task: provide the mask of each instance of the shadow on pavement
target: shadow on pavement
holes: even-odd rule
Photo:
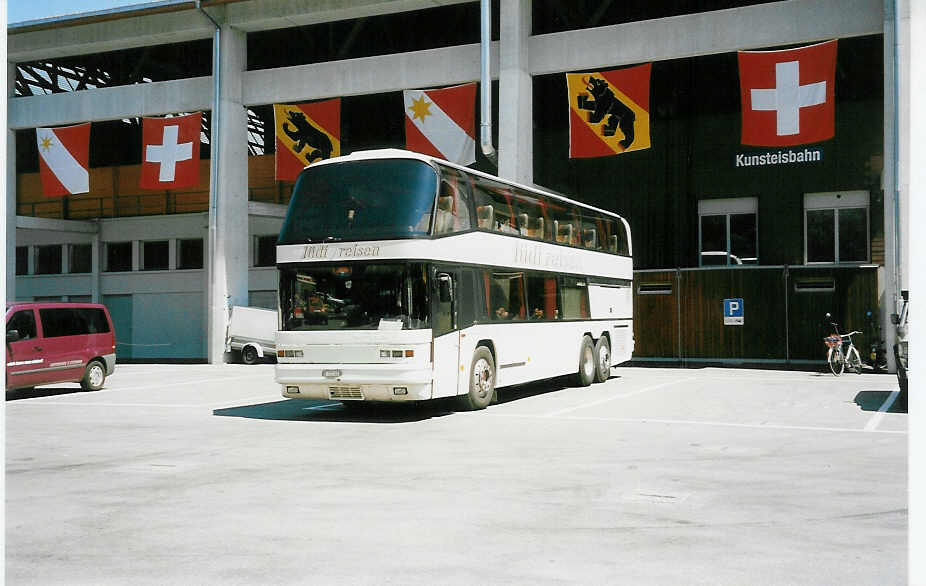
[[[388,404],[354,403],[347,404],[336,401],[310,401],[294,399],[286,399],[274,402],[213,410],[213,416],[238,417],[253,419],[317,422],[399,423],[415,422],[452,414],[454,411],[452,402],[441,400],[430,401],[419,404]]]
[[[863,411],[880,411],[886,402],[892,396],[892,391],[886,391],[879,390],[875,391],[862,391],[857,394],[854,401]],[[885,411],[888,413],[907,413],[906,395],[898,393]]]
[[[254,419],[329,422],[401,423],[414,422],[450,415],[460,410],[453,398],[444,398],[416,403],[377,403],[287,399],[266,403],[213,410],[213,416],[240,417]],[[503,404],[536,396],[557,392],[573,386],[568,378],[557,378],[504,388],[498,392],[495,404]]]
[[[560,391],[569,388],[573,386],[565,376],[560,378],[550,379],[528,383],[520,385],[503,388],[497,392],[496,404],[502,404],[532,397]]]
[[[6,392],[6,400],[10,401],[54,396],[78,393],[91,393],[94,391],[84,391],[78,383],[71,387],[65,387],[35,388],[19,389]]]

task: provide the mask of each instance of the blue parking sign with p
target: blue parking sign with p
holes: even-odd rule
[[[735,298],[731,299],[723,299],[723,309],[724,325],[743,325],[744,321],[744,304],[742,298]]]

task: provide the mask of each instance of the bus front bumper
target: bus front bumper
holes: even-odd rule
[[[344,401],[404,402],[432,399],[432,374],[430,368],[421,369],[378,364],[287,364],[276,364],[275,379],[281,386],[282,397],[297,399],[324,399]]]

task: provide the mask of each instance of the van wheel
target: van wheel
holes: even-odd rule
[[[252,346],[245,346],[241,351],[242,362],[247,365],[252,365],[257,363],[260,358],[256,349]]]
[[[80,383],[83,390],[94,391],[101,389],[103,387],[106,375],[104,366],[98,361],[94,360],[87,365],[84,376]]]
[[[491,352],[484,346],[480,346],[475,350],[471,367],[467,394],[459,396],[458,400],[462,408],[466,410],[476,410],[485,409],[491,402],[495,394],[495,365]]]
[[[611,352],[609,340],[606,336],[601,336],[595,346],[596,367],[595,382],[606,382],[610,376],[611,368]]]
[[[580,349],[579,364],[576,380],[578,386],[589,386],[595,379],[597,371],[595,347],[591,337],[587,335],[583,337]]]

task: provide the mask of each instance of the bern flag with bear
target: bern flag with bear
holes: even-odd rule
[[[837,40],[832,40],[804,47],[777,51],[742,51],[738,53],[742,111],[742,144],[756,146],[790,146],[818,142],[832,138],[834,134],[835,102],[835,74],[837,50]]]
[[[650,128],[649,103],[651,64],[644,64],[628,68],[594,72],[566,74],[569,105],[569,119],[570,135],[569,158],[601,157],[650,148]]]
[[[406,144],[409,150],[441,158],[462,165],[468,165],[475,162],[475,110],[476,82],[440,89],[416,89],[404,91]]]
[[[298,104],[274,104],[276,158],[275,156],[275,176],[277,181],[294,181],[300,172],[307,166],[315,162],[339,156],[341,144],[340,122],[341,98],[336,98],[322,101]]]

